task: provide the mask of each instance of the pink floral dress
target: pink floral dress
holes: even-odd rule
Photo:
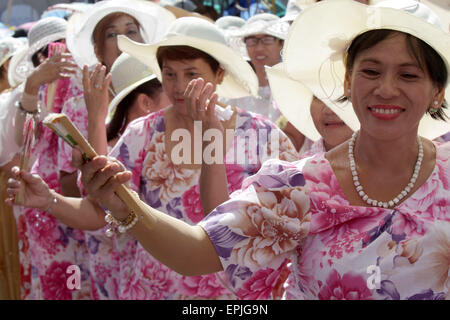
[[[128,126],[124,134],[109,154],[119,160],[133,173],[132,186],[146,203],[157,209],[192,225],[200,221],[203,217],[199,188],[200,169],[186,169],[173,164],[165,150],[165,122],[164,111],[160,111],[143,118],[137,119]],[[186,277],[171,270],[156,260],[129,234],[117,236],[115,245],[120,254],[119,298],[124,299],[236,299],[235,295],[227,289],[224,274],[211,274],[202,276]],[[279,145],[279,158],[287,160],[293,160],[299,157],[289,139],[275,125],[265,118],[238,109],[237,113],[234,140],[225,157],[229,192],[239,189],[244,178],[255,174],[261,166],[261,161],[276,155],[275,145]],[[277,281],[277,273],[272,274],[273,282],[268,284],[266,290],[272,290]],[[268,145],[268,136],[272,131],[277,140],[276,143]],[[241,163],[235,159],[239,151],[249,162]],[[254,133],[262,133],[257,141],[248,142]],[[250,145],[256,146],[252,151]]]
[[[118,299],[118,287],[119,257],[118,253],[114,245],[114,240],[105,236],[106,227],[95,231],[84,231],[85,242],[87,246],[89,270],[90,277],[92,284],[92,298],[96,300],[114,299]],[[88,131],[88,114],[83,95],[81,94],[69,98],[63,107],[62,112],[68,116],[83,135],[87,139]],[[63,171],[69,173],[74,173],[77,169],[72,166],[72,149],[63,139],[58,138],[57,171]],[[80,73],[74,79],[78,87],[82,88],[82,77]],[[80,179],[78,185],[83,195],[83,190]]]
[[[61,223],[49,213],[21,207],[17,207],[15,211],[18,231],[20,253],[22,282],[21,293],[22,299],[49,299],[56,300],[91,299],[91,286],[87,256],[87,249],[83,231],[74,229]],[[40,175],[47,184],[57,192],[60,192],[59,171],[57,166],[58,138],[50,129],[39,123],[41,133],[32,151],[37,158],[29,172]],[[53,105],[52,112],[60,112],[64,103],[81,94],[78,86],[68,79],[59,79]],[[67,268],[72,265],[77,265],[80,270],[80,290],[68,285],[69,277],[74,273]],[[42,87],[40,91],[40,103],[46,106],[46,87]]]
[[[353,206],[348,203],[329,163],[322,152],[314,157],[290,163],[274,160],[267,161],[258,173],[243,183],[245,190],[217,208],[200,223],[212,241],[226,273],[238,294],[252,296],[256,298],[268,298],[265,287],[260,285],[269,280],[269,275],[277,271],[286,259],[291,259],[293,264],[290,283],[294,286],[286,298],[302,297],[311,299],[450,299],[449,263],[450,259],[450,144],[436,145],[437,151],[435,168],[426,182],[405,201],[393,209]]]

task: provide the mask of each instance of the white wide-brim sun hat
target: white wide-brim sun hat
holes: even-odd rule
[[[139,22],[142,37],[146,43],[152,43],[159,40],[166,31],[171,23],[175,20],[175,16],[171,12],[156,4],[150,1],[134,0],[109,0],[95,3],[89,10],[81,14],[74,14],[69,21],[67,36],[67,46],[79,67],[86,65],[91,66],[99,62],[95,54],[93,40],[93,33],[98,23],[104,18],[112,13],[121,12],[125,13],[133,17]]]
[[[398,0],[381,2],[374,6],[369,6],[350,0],[322,1],[306,8],[296,19],[291,27],[283,49],[283,63],[282,67],[289,79],[299,82],[307,87],[317,98],[321,100],[329,107],[353,130],[358,130],[360,125],[350,101],[342,104],[336,102],[344,94],[344,87],[345,69],[344,60],[346,51],[354,38],[367,31],[381,29],[388,29],[407,33],[420,39],[429,45],[440,55],[449,71],[450,53],[450,35],[440,28],[432,24],[436,17],[431,10],[422,4],[411,0]],[[450,131],[450,122],[434,120],[429,114],[425,114],[419,125],[419,135],[429,139],[434,139]],[[282,112],[293,124],[299,112],[295,104],[290,104]],[[283,94],[286,101],[296,101],[298,97],[295,90],[284,90]],[[445,99],[450,103],[450,93],[449,82],[447,79]],[[404,8],[400,10],[384,6],[394,6]],[[398,6],[401,1],[404,6]]]
[[[280,39],[285,40],[288,33],[289,26],[290,26],[288,21],[285,21],[273,14],[267,13],[259,13],[251,17],[241,28],[239,36],[243,41],[247,37],[259,34],[265,34],[273,36]]]
[[[61,18],[53,17],[48,17],[40,20],[33,25],[28,34],[28,44],[27,48],[18,54],[14,55],[10,62],[11,77],[9,76],[13,81],[15,83],[20,83],[26,80],[26,79],[34,69],[34,67],[31,61],[32,56],[39,50],[52,42],[66,38],[67,21]]]
[[[302,10],[296,3],[299,0],[289,0],[286,8],[285,14],[281,19],[281,21],[290,22],[294,21],[295,19]]]
[[[146,82],[156,78],[156,75],[151,72],[150,68],[135,58],[123,52],[115,61],[111,68],[112,80],[111,78],[112,85],[116,94],[111,102],[110,101],[108,115],[106,119],[106,123],[109,123],[113,117],[117,107],[124,98],[134,90]]]
[[[168,46],[189,46],[202,51],[208,54],[219,62],[220,66],[226,71],[222,83],[217,85],[216,91],[220,97],[229,98],[238,98],[250,95],[257,97],[258,93],[258,80],[256,75],[251,67],[238,53],[228,46],[224,35],[220,29],[212,23],[200,18],[190,17],[184,17],[178,19],[173,23],[162,41],[154,44],[144,44],[133,41],[122,35],[118,37],[118,41],[119,49],[135,57],[148,66],[156,75],[162,83],[161,71],[157,59],[156,54],[159,47]]]
[[[27,43],[23,48],[17,51],[11,58],[8,70],[8,81],[13,89],[19,85],[27,78],[22,75],[29,74],[34,68],[31,62],[25,62],[24,58],[27,53],[28,47]],[[22,63],[18,62],[22,61]]]
[[[8,37],[0,39],[0,67],[9,59],[15,54],[19,51],[27,46],[26,43],[18,38]]]
[[[242,55],[244,59],[249,60],[249,59],[246,47],[240,37],[241,28],[245,25],[246,21],[243,18],[235,16],[223,16],[216,20],[215,24],[224,34],[227,40],[228,45]]]

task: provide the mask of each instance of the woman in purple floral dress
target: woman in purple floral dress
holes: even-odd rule
[[[140,195],[141,199],[162,212],[168,217],[193,225],[198,222],[232,192],[240,188],[243,180],[257,172],[265,160],[276,157],[286,160],[295,160],[298,156],[291,142],[274,124],[265,118],[230,106],[223,107],[216,104],[218,95],[212,94],[216,87],[227,94],[238,94],[243,91],[256,92],[257,83],[255,74],[243,59],[226,46],[224,37],[214,25],[197,18],[182,18],[172,25],[173,30],[182,30],[188,34],[174,36],[152,46],[158,48],[158,70],[162,71],[162,85],[172,104],[167,108],[131,122],[109,155],[121,161],[133,174],[131,187]],[[185,276],[178,274],[155,259],[129,234],[120,234],[115,236],[113,248],[119,253],[117,260],[112,261],[119,269],[119,275],[111,274],[118,283],[117,296],[121,299],[197,299],[252,298],[252,295],[237,295],[229,290],[224,274]],[[87,199],[80,200],[90,208],[77,213],[91,230],[105,225],[104,212]],[[68,208],[72,200],[55,195],[58,199],[57,204],[51,206],[53,214],[62,219],[77,215]],[[276,270],[266,274],[265,291],[261,298],[270,298],[272,290],[276,287],[280,272]],[[199,44],[186,46],[186,37],[195,38]],[[209,188],[207,197],[200,196],[201,185]],[[210,178],[215,179],[214,190],[207,183]],[[198,101],[203,101],[203,105],[208,105],[208,109],[201,109],[202,104],[195,106]],[[226,64],[225,58],[234,62],[233,68]],[[192,30],[187,29],[186,25],[197,26]],[[109,296],[114,296],[117,292],[110,292]],[[217,139],[225,137],[223,143]],[[105,278],[108,269],[105,264]],[[28,199],[34,198],[30,193]],[[205,40],[202,36],[209,35]]]
[[[448,33],[431,24],[433,13],[421,3],[411,3],[416,10],[405,11],[380,5],[367,7],[353,2],[330,2],[317,3],[304,12],[293,26],[284,50],[284,62],[291,77],[301,80],[317,96],[329,87],[318,72],[324,65],[321,57],[306,52],[311,49],[317,54],[326,42],[331,46],[324,58],[331,64],[340,62],[346,52],[346,74],[336,79],[346,79],[339,88],[350,99],[362,128],[347,142],[327,153],[293,163],[271,160],[266,162],[258,173],[244,181],[243,190],[231,196],[230,200],[219,206],[196,226],[185,224],[154,209],[148,208],[156,221],[150,230],[140,221],[129,230],[147,251],[174,270],[185,275],[208,274],[224,270],[238,296],[264,289],[263,281],[268,273],[276,272],[286,259],[291,258],[295,269],[291,276],[298,292],[308,299],[448,299],[450,295],[449,270],[450,217],[449,212],[450,187],[449,144],[440,145],[417,135],[443,135],[437,128],[448,131],[448,123],[433,119],[444,119],[444,100],[448,79],[449,51],[442,45],[450,40]],[[90,196],[101,202],[117,219],[124,220],[131,214],[122,201],[110,192],[119,184],[130,180],[132,175],[112,161],[100,157],[82,166],[84,183]],[[343,9],[352,16],[366,18],[352,23],[341,23],[345,17],[334,13]],[[311,26],[315,29],[332,30],[333,34],[309,35]],[[347,35],[347,39],[333,39],[335,33]],[[302,53],[315,59],[302,61]],[[421,12],[423,17],[417,17],[410,12]],[[376,25],[373,17],[383,17]],[[424,129],[431,120],[436,125]],[[334,89],[337,83],[328,82]],[[339,28],[350,28],[340,33]],[[328,106],[334,108],[330,100]]]

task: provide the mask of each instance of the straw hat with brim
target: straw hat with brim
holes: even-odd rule
[[[288,32],[289,27],[289,23],[282,20],[277,16],[273,14],[267,13],[261,13],[253,16],[249,19],[241,29],[239,36],[243,39],[247,37],[259,34],[265,34],[273,36],[280,39],[285,40]]]
[[[113,117],[117,107],[126,96],[142,84],[156,78],[156,75],[152,73],[148,66],[145,65],[135,58],[123,52],[115,61],[111,68],[112,80],[111,78],[112,85],[116,94],[114,98],[109,105],[109,110],[106,123],[109,123]]]
[[[249,64],[236,52],[228,46],[224,35],[217,26],[203,19],[192,17],[184,17],[176,20],[172,25],[162,41],[155,44],[144,44],[135,42],[124,36],[118,36],[119,49],[135,57],[150,67],[161,82],[161,71],[157,59],[156,54],[159,47],[170,46],[189,46],[202,51],[208,54],[218,61],[221,66],[225,71],[224,79],[221,84],[217,85],[216,90],[220,97],[229,98],[238,98],[250,95],[257,96],[258,88],[258,80],[256,75]]]
[[[142,36],[146,43],[151,43],[159,40],[166,31],[171,23],[175,20],[175,16],[167,10],[156,4],[150,1],[134,0],[112,0],[108,1],[103,1],[95,3],[90,9],[82,14],[75,14],[70,18],[67,35],[67,45],[77,64],[82,68],[85,64],[90,66],[99,62],[95,54],[93,42],[93,35],[95,28],[100,21],[107,16],[113,13],[122,12],[133,17],[139,22]]]
[[[272,67],[265,66],[267,76],[271,90],[272,96],[279,110],[289,121],[299,131],[308,138],[314,141],[319,140],[321,137],[314,124],[310,111],[310,106],[313,96],[312,92],[298,81],[292,79],[285,73],[283,63],[280,63]],[[293,94],[295,94],[295,99],[293,99]],[[285,94],[285,92],[289,92],[289,94]]]
[[[448,33],[426,21],[435,21],[435,15],[425,6],[412,0],[402,0],[404,5],[403,10],[383,6],[399,4],[400,0],[382,2],[374,6],[367,6],[354,1],[346,0],[337,0],[320,2],[305,9],[297,18],[291,27],[283,49],[283,67],[284,71],[290,79],[301,82],[318,98],[334,111],[347,125],[354,130],[359,128],[359,122],[353,110],[351,103],[340,104],[336,102],[344,93],[344,81],[345,73],[344,54],[354,38],[367,31],[381,29],[387,29],[399,31],[410,34],[422,40],[431,46],[442,58],[448,71],[450,58],[450,37]],[[421,121],[419,127],[419,134],[429,139],[433,139],[447,133],[450,129],[450,123],[433,119],[430,115],[426,114]],[[293,104],[283,110],[284,115],[291,120],[298,116],[299,111]],[[284,90],[285,101],[295,101],[297,97],[296,92],[292,90]],[[450,89],[447,80],[446,91],[446,100],[450,102]],[[345,14],[335,14],[339,12],[345,12]]]
[[[15,58],[11,60],[10,67],[13,73],[10,77],[17,82],[23,82],[34,69],[34,67],[31,61],[31,57],[39,50],[52,42],[66,38],[67,21],[61,18],[53,17],[43,18],[33,25],[28,34],[28,48]]]
[[[265,67],[273,98],[276,103],[279,110],[289,121],[298,130],[309,139],[315,141],[319,140],[322,137],[316,128],[311,115],[310,108],[313,97],[313,92],[300,82],[292,79],[285,72],[285,68],[282,62],[272,67]],[[354,112],[352,108],[337,108],[333,110],[343,120],[346,125],[356,131],[359,127],[359,123],[354,123]],[[284,93],[289,92],[289,94]]]

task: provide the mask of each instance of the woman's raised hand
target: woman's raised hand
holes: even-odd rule
[[[224,131],[223,125],[217,117],[215,111],[215,107],[218,100],[218,96],[214,89],[213,85],[210,83],[205,83],[204,79],[200,78],[190,81],[185,90],[184,96],[185,100],[186,110],[193,120],[202,121],[203,130],[214,128]]]
[[[72,56],[68,53],[63,53],[46,59],[36,68],[33,71],[30,75],[27,80],[25,92],[32,94],[36,94],[40,86],[51,83],[61,78],[69,78],[73,73],[74,75],[78,66],[74,62]]]
[[[26,207],[35,208],[41,211],[46,211],[50,206],[52,199],[52,194],[50,188],[40,176],[18,169],[20,168],[16,166],[11,169],[12,177],[8,180],[7,187],[7,192],[9,196],[5,201],[8,205],[13,206],[15,203],[15,198],[18,194],[22,183],[24,184],[25,191],[22,205]]]
[[[94,69],[90,73],[86,64],[83,68],[83,81],[84,97],[88,113],[90,119],[104,121],[108,113],[109,97],[109,88],[111,81],[111,73],[106,74],[106,67],[99,63],[98,63]]]

